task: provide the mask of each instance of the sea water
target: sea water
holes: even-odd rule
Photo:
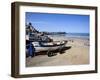
[[[53,35],[55,34],[49,36],[56,37],[60,37],[73,38],[78,38],[85,39],[89,39],[90,34],[88,33],[69,33],[65,34],[57,34]]]
[[[89,33],[68,33],[66,34],[65,35],[65,36],[71,38],[69,37],[74,38],[78,38],[89,39],[89,35],[90,37]]]

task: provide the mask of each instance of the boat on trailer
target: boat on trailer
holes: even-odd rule
[[[38,42],[34,41],[36,42],[32,42],[32,45],[35,47],[33,47],[35,50],[36,51],[32,53],[37,53],[46,52],[46,53],[49,57],[57,54],[53,52],[57,51],[61,52],[63,48],[64,48],[67,42],[68,41],[60,41],[46,42]]]
[[[36,48],[36,52],[47,51],[52,51],[65,47],[65,44],[68,42],[62,41],[55,41],[53,42],[32,42],[32,45],[33,43],[35,50]]]

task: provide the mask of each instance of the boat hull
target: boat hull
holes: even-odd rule
[[[52,51],[62,48],[60,47],[65,47],[63,46],[55,46],[53,47],[35,47],[35,52],[48,51]]]
[[[35,52],[48,51],[52,51],[63,48],[64,47],[65,47],[66,42],[62,43],[56,44],[54,45],[55,44],[52,45],[48,45],[48,42],[46,46],[46,43],[42,44],[39,44],[39,47],[38,45],[34,46],[35,50]],[[35,45],[35,44],[34,43],[34,45]]]

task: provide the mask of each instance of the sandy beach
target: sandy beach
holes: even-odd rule
[[[89,41],[88,39],[76,38],[72,38],[58,37],[52,37],[51,35],[51,38],[55,41],[67,40],[68,42],[66,45],[66,47],[70,47],[69,49],[65,50],[66,51],[62,54],[59,54],[59,51],[56,56],[49,57],[46,55],[39,55],[32,58],[30,57],[26,58],[26,67],[30,67],[43,66],[54,66],[69,65],[76,65],[89,64]]]

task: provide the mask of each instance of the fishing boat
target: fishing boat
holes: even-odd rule
[[[33,43],[35,50],[36,48],[36,52],[47,51],[53,51],[64,47],[67,42],[65,41],[55,41],[51,42],[32,42],[32,45]]]
[[[35,56],[36,53],[46,52],[46,53],[49,57],[55,55],[54,51],[58,51],[57,50],[60,52],[65,46],[67,42],[68,41],[60,41],[46,42],[35,42],[37,41],[31,43],[32,48],[30,49],[34,49],[32,50],[33,52],[31,53],[34,53],[30,55]],[[28,50],[29,48],[27,48],[27,52]],[[28,54],[30,54],[29,51]]]

